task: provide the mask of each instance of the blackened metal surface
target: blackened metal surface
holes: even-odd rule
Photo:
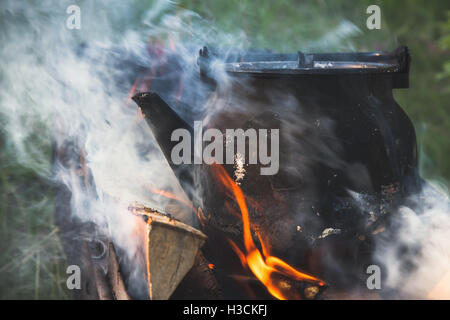
[[[249,205],[250,217],[253,227],[263,230],[273,247],[273,253],[293,265],[322,278],[331,285],[347,287],[364,283],[366,266],[372,262],[375,239],[378,233],[390,227],[389,217],[407,198],[420,190],[422,181],[418,174],[416,137],[412,123],[393,97],[392,89],[408,87],[410,57],[406,46],[391,52],[328,54],[276,54],[265,52],[227,53],[226,58],[205,48],[201,50],[198,62],[204,86],[212,88],[215,106],[219,111],[210,118],[208,126],[221,130],[243,128],[280,128],[280,172],[274,176],[260,176],[259,166],[249,166],[240,185],[243,191],[256,205]],[[217,275],[225,297],[236,297],[236,286],[230,284],[229,275],[239,270],[239,262],[229,258],[226,238],[231,239],[238,244],[242,242],[242,222],[231,214],[225,204],[231,205],[235,211],[240,210],[220,188],[209,167],[204,165],[191,170],[196,182],[188,181],[174,169],[181,181],[200,192],[208,222],[205,228],[208,240],[203,250],[206,258],[216,265]],[[156,110],[158,115],[148,120],[166,156],[170,155],[171,143],[164,141],[170,133],[167,128],[181,123],[169,105],[149,95],[141,95],[137,101],[146,116],[151,117]],[[218,60],[223,63],[228,76],[226,83],[222,83],[220,77],[213,73],[210,64]],[[229,175],[233,176],[234,164],[224,165]],[[239,109],[227,108],[239,104]]]
[[[339,75],[350,74],[387,74],[394,79],[394,88],[405,88],[409,87],[408,78],[410,63],[409,49],[403,46],[391,52],[384,51],[352,53],[312,53],[308,54],[300,52],[296,54],[283,54],[259,51],[227,52],[226,54],[214,51],[205,47],[200,50],[198,61],[202,74],[215,79],[215,75],[211,70],[211,64],[216,63],[222,64],[224,70],[231,74],[274,77],[292,76],[296,77],[331,74]]]

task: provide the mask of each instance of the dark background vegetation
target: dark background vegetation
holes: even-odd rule
[[[412,54],[411,89],[395,91],[396,98],[415,124],[419,145],[421,173],[423,177],[435,181],[446,187],[450,178],[450,163],[447,158],[450,153],[449,135],[450,117],[450,2],[446,0],[387,0],[383,1],[315,0],[308,1],[284,0],[243,0],[203,1],[183,0],[174,7],[174,13],[181,8],[189,8],[216,25],[217,29],[232,34],[245,33],[251,47],[268,48],[286,52],[305,51],[328,51],[350,49],[358,51],[391,50],[402,44],[408,45]],[[11,144],[4,131],[0,132],[0,298],[48,299],[71,298],[71,293],[67,291],[65,284],[66,279],[64,257],[58,237],[58,230],[53,222],[54,206],[50,183],[37,176],[33,171],[18,164]],[[374,3],[381,7],[382,30],[367,30],[366,25],[366,7]],[[342,37],[335,26],[346,25],[345,20],[356,26],[351,36]],[[152,1],[142,0],[142,8]],[[0,129],[3,121],[0,117]]]

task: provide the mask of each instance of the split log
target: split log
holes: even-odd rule
[[[200,249],[206,240],[206,236],[200,231],[171,217],[154,210],[137,205],[129,209],[135,214],[142,214],[147,221],[146,248],[146,255],[147,273],[149,288],[149,296],[151,300],[164,300],[169,298],[186,275],[193,266],[196,258]]]

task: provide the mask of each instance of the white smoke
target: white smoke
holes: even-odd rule
[[[5,122],[3,130],[14,150],[19,163],[34,170],[43,178],[66,186],[71,192],[71,213],[84,221],[95,221],[98,226],[109,225],[107,230],[117,245],[133,256],[136,252],[140,238],[133,237],[135,227],[127,209],[131,202],[140,201],[160,210],[164,210],[169,200],[152,192],[154,188],[167,190],[177,193],[182,197],[177,181],[158,148],[146,123],[139,120],[137,107],[133,102],[127,101],[132,82],[126,83],[133,71],[127,63],[127,57],[133,57],[133,63],[144,65],[149,61],[145,54],[149,38],[154,37],[168,41],[171,36],[175,40],[179,55],[186,63],[187,68],[193,68],[200,43],[206,38],[198,36],[196,28],[188,29],[188,20],[194,26],[198,17],[190,11],[182,10],[175,12],[173,3],[169,1],[156,1],[143,10],[141,1],[110,1],[101,3],[92,1],[76,1],[81,10],[81,30],[66,28],[67,8],[73,1],[41,1],[28,4],[12,0],[1,2],[0,15],[1,64],[0,69],[0,116]],[[54,141],[57,148],[72,142],[74,154],[84,155],[85,167],[78,166],[75,161],[69,165],[52,161],[52,145]],[[189,48],[183,46],[182,35],[190,44]],[[88,189],[85,184],[90,184],[96,189]],[[212,31],[202,27],[202,32]],[[189,221],[188,217],[178,216]]]
[[[397,227],[393,242],[391,237],[385,238],[378,242],[377,257],[386,268],[387,276],[384,289],[395,289],[401,298],[424,299],[450,299],[450,237],[448,233],[450,229],[450,208],[448,196],[444,190],[440,190],[437,186],[426,185],[421,193],[412,198],[409,207],[404,206],[398,210],[394,219],[394,223]]]

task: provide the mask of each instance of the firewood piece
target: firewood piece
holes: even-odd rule
[[[197,216],[201,227],[204,229],[208,222],[208,220],[203,211],[201,207],[199,207],[197,211]]]
[[[98,299],[101,300],[112,300],[113,296],[109,285],[107,281],[105,273],[100,261],[94,261],[92,249],[89,244],[89,241],[82,241],[82,254],[84,259],[86,259],[86,263],[88,266],[89,273],[89,278],[88,280],[94,288]],[[92,291],[92,289],[90,290],[87,291]]]
[[[206,236],[200,231],[192,227],[165,215],[155,212],[146,214],[147,219],[147,265],[149,289],[149,295],[151,300],[164,300],[169,299],[171,295],[192,267],[199,250],[206,240]]]
[[[129,300],[131,299],[128,294],[122,277],[119,268],[118,259],[114,247],[112,243],[110,243],[109,249],[108,276],[110,285],[113,293],[116,300]]]
[[[187,274],[174,293],[172,294],[171,299],[180,300],[186,299],[203,300],[216,300],[223,299],[223,295],[216,279],[213,265],[206,259],[200,250],[195,260],[194,266],[192,268]]]

